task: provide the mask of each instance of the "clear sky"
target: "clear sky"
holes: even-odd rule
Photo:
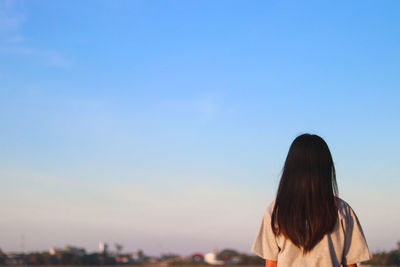
[[[69,244],[96,250],[100,241],[124,244],[124,251],[144,250],[147,254],[206,252],[214,248],[232,248],[249,253],[266,207],[274,198],[284,160],[290,144],[299,133],[310,132],[322,136],[330,146],[336,166],[340,196],[352,206],[360,220],[372,251],[394,249],[400,238],[399,188],[400,112],[400,1],[49,1],[8,1],[0,0],[0,202],[0,248],[6,251],[21,251],[21,234],[25,240],[25,251],[44,250]]]

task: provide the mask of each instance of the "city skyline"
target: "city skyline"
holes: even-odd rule
[[[22,233],[25,239],[25,250],[30,251],[75,245],[94,251],[100,241],[123,244],[128,251],[140,249],[154,255],[160,250],[183,254],[208,251],[214,247],[231,248],[249,254],[265,209],[274,198],[286,154],[293,139],[301,133],[309,132],[323,136],[331,150],[337,172],[339,196],[349,203],[359,218],[372,252],[395,248],[398,240],[400,171],[397,167],[400,144],[400,96],[399,55],[400,3],[395,1],[375,2],[361,1],[326,3],[315,2],[175,1],[11,1],[0,1],[0,201],[7,204],[0,206],[0,248],[4,251],[19,251]]]

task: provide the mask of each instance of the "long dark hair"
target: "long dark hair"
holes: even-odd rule
[[[276,237],[281,234],[292,241],[297,247],[302,248],[305,255],[308,252],[323,238],[325,234],[332,232],[338,219],[338,208],[336,198],[338,194],[334,164],[330,151],[325,141],[317,135],[303,134],[296,138],[291,145],[285,162],[276,198],[271,220],[271,226]]]

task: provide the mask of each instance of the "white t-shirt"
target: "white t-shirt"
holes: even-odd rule
[[[281,235],[276,237],[273,233],[271,226],[271,217],[275,202],[274,200],[267,208],[264,214],[260,228],[252,247],[250,250],[262,258],[277,261],[278,267],[300,266],[309,267],[315,266],[328,267],[339,267],[345,265],[357,264],[364,261],[370,260],[373,257],[369,251],[365,237],[357,216],[349,204],[339,198],[338,216],[338,220],[333,231],[325,235],[321,241],[308,253],[304,255],[301,249],[297,247],[288,239]]]

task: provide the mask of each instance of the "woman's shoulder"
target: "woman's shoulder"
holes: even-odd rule
[[[354,212],[350,205],[344,200],[338,197],[336,197],[338,205],[338,212],[340,217],[342,218],[346,218],[353,215],[351,214],[355,213]]]
[[[272,215],[275,204],[275,200],[273,200],[267,207],[264,213],[264,217],[271,217]]]

